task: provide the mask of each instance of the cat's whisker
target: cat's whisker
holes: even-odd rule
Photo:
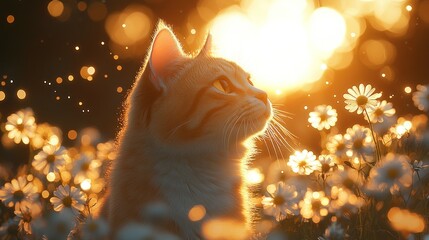
[[[294,135],[293,135],[285,128],[278,122],[275,120],[274,119],[271,125],[270,125],[277,135],[277,136],[284,147],[288,148],[289,150],[293,150],[293,148],[286,139],[285,136],[289,138],[290,140],[294,141]]]
[[[229,143],[231,138],[232,132],[233,132],[236,125],[241,119],[244,115],[244,112],[239,115],[230,129],[230,131],[228,135],[228,139],[227,143],[228,145],[226,146],[229,146]]]
[[[223,124],[222,135],[222,142],[224,147],[227,148],[227,140],[226,136],[229,128],[228,128],[230,124],[231,121],[232,123],[232,120],[237,116],[235,115],[238,111],[239,110],[235,110],[228,118],[224,125]]]

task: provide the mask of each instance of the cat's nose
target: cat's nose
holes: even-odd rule
[[[268,99],[267,94],[266,92],[260,91],[256,94],[256,96],[255,97],[260,100],[265,104],[267,104]]]

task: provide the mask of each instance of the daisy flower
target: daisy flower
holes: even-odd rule
[[[371,169],[369,176],[368,189],[371,191],[380,191],[384,192],[388,190],[393,194],[394,194],[405,188],[407,188],[411,185],[413,173],[408,156],[404,155],[399,155],[391,153],[388,153],[375,167]]]
[[[357,112],[357,114],[361,114],[364,110],[370,110],[374,109],[377,104],[377,99],[383,94],[379,93],[374,93],[375,89],[370,85],[365,86],[362,84],[360,84],[359,87],[353,86],[352,88],[348,89],[348,93],[347,93],[342,96],[346,99],[345,102],[347,105],[344,107],[350,112],[358,111]]]
[[[309,113],[309,118],[308,120],[310,124],[311,122],[312,127],[313,127],[319,130],[327,129],[327,130],[334,126],[337,121],[337,113],[335,109],[328,105],[319,105],[314,108],[314,111]]]
[[[83,240],[102,239],[106,237],[108,235],[109,231],[108,225],[106,221],[105,220],[101,218],[97,219],[91,218],[93,217],[88,217],[85,221],[81,226],[81,239]]]
[[[34,161],[33,159],[32,165],[36,170],[43,173],[43,174],[47,174],[51,172],[58,172],[64,167],[66,163],[66,159],[68,158],[66,149],[63,147],[58,147],[51,145],[44,145],[43,150],[38,153],[38,154],[34,156]]]
[[[66,186],[60,185],[53,193],[54,197],[51,198],[50,201],[52,204],[55,211],[61,211],[65,208],[71,209],[75,214],[78,214],[79,212],[84,210],[85,205],[87,197],[86,196],[81,190],[75,187],[71,187],[67,185]]]
[[[60,212],[51,212],[47,217],[35,219],[32,224],[32,228],[35,239],[67,239],[71,231],[75,226],[76,218],[71,209],[65,209]]]
[[[392,103],[388,103],[388,102],[384,100],[382,101],[377,103],[373,110],[374,111],[369,112],[370,121],[373,123],[375,123],[380,122],[380,123],[384,122],[385,118],[388,117],[392,117],[396,112],[397,111],[393,108]],[[368,120],[366,116],[364,118]]]
[[[322,173],[325,174],[332,170],[335,165],[335,163],[332,157],[333,156],[327,155],[320,155],[318,158],[318,162],[319,160],[320,164],[317,170],[318,170]]]
[[[346,153],[348,157],[368,155],[372,154],[374,151],[374,144],[372,140],[371,133],[370,129],[364,127],[357,124],[356,124],[351,128],[347,128],[347,133],[344,137],[346,140],[346,145],[347,149],[348,149]]]
[[[61,142],[61,137],[62,133],[60,129],[56,127],[50,126],[49,124],[43,123],[38,125],[37,126],[34,136],[32,140],[32,146],[36,149],[40,149],[44,146],[47,145],[60,146]]]
[[[330,153],[340,158],[346,157],[347,148],[346,147],[346,141],[343,136],[342,134],[336,134],[336,135],[329,137],[327,142],[326,143],[326,148],[329,152]]]
[[[20,207],[29,205],[36,200],[38,196],[37,193],[37,189],[31,182],[27,182],[26,176],[21,176],[16,179],[12,179],[10,183],[6,183],[0,190],[0,199],[6,206],[11,207],[15,206],[15,209],[19,209]]]
[[[262,204],[264,209],[264,213],[268,215],[273,216],[278,221],[280,221],[289,214],[294,215],[298,214],[297,196],[298,194],[294,186],[287,185],[283,182],[278,182],[277,185],[272,184],[267,187],[268,192],[270,196],[268,197],[264,196],[262,200]]]
[[[304,151],[295,151],[294,155],[290,155],[287,165],[290,166],[293,172],[303,175],[308,175],[312,173],[314,171],[319,168],[320,164],[320,162],[316,160],[316,156],[314,155],[312,151],[302,150]]]
[[[329,207],[329,212],[333,213],[337,216],[350,216],[355,213],[363,206],[365,202],[363,198],[356,196],[351,190],[344,188],[333,186],[330,190],[330,195],[331,201]]]
[[[419,110],[425,111],[429,111],[429,85],[418,85],[417,87],[417,91],[413,93],[413,97],[412,98],[415,105]]]
[[[7,117],[7,121],[5,125],[5,128],[8,133],[8,138],[13,139],[16,144],[20,143],[21,141],[25,144],[29,144],[30,140],[35,134],[36,126],[35,119],[33,115],[33,111],[30,109],[25,109],[17,112]]]
[[[79,184],[86,179],[95,179],[99,177],[99,167],[101,166],[101,162],[97,159],[93,159],[89,156],[85,154],[82,154],[79,159],[75,161],[73,166],[72,173],[74,177],[74,182],[75,184]]]
[[[19,227],[20,231],[23,231],[29,234],[33,233],[32,232],[31,224],[33,219],[34,219],[41,215],[42,209],[41,205],[38,203],[34,204],[29,205],[31,206],[25,206],[18,209],[14,212],[16,216],[15,215],[15,220],[19,223]]]
[[[329,198],[326,197],[324,192],[323,191],[319,191],[313,192],[313,191],[309,189],[305,195],[304,200],[300,201],[299,205],[301,209],[300,212],[303,218],[310,219],[315,223],[318,223],[323,217],[327,216],[329,212],[328,213]]]
[[[334,171],[328,180],[328,184],[331,186],[335,186],[339,188],[349,189],[353,191],[357,188],[361,187],[363,184],[364,179],[362,175],[359,174],[356,170],[352,169],[349,169],[345,170],[340,170]]]

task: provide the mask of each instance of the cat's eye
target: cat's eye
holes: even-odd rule
[[[230,82],[226,78],[222,77],[215,80],[212,85],[218,90],[222,92],[227,94],[232,92],[232,88]]]

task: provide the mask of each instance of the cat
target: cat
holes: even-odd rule
[[[198,55],[191,57],[184,53],[171,28],[160,22],[155,33],[147,58],[125,103],[124,123],[118,138],[118,156],[112,167],[108,186],[109,192],[101,211],[108,220],[113,235],[128,222],[137,222],[142,220],[141,213],[145,205],[155,202],[163,202],[170,209],[172,222],[167,229],[185,239],[202,239],[201,226],[206,220],[218,218],[232,219],[241,223],[250,231],[252,222],[251,215],[252,208],[244,178],[248,162],[255,152],[254,139],[265,131],[273,115],[272,106],[265,92],[255,87],[251,81],[250,75],[235,63],[211,55],[212,39],[210,33]],[[190,221],[187,214],[194,205],[203,205],[206,212],[204,218],[199,221]]]

